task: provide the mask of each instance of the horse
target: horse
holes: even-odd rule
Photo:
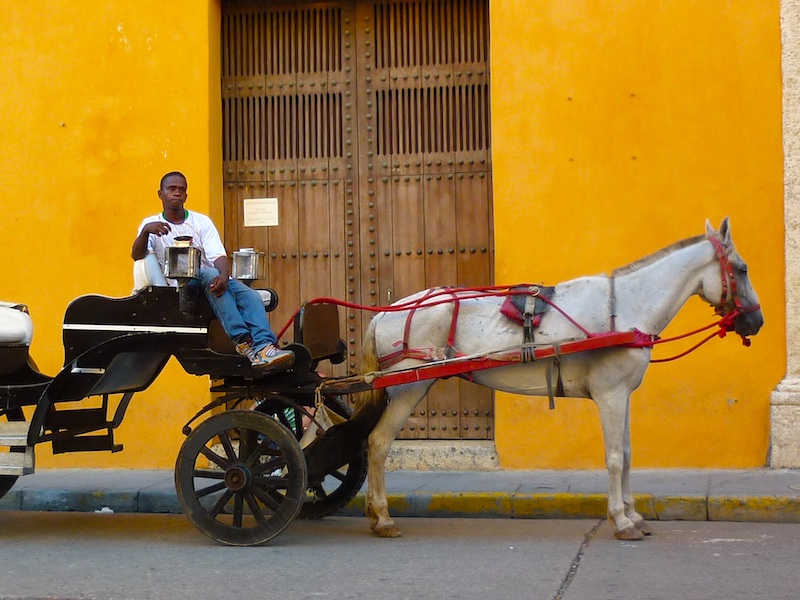
[[[655,341],[690,297],[696,295],[713,306],[724,321],[749,344],[746,336],[755,335],[763,325],[764,318],[745,263],[732,242],[728,216],[716,232],[707,220],[705,234],[680,241],[606,275],[583,277],[557,284],[534,332],[536,343],[556,345],[567,339],[579,339],[589,332],[626,331],[637,330],[651,335]],[[435,290],[426,290],[403,299],[375,315],[366,332],[362,350],[362,374],[413,368],[441,358],[484,354],[522,344],[523,326],[501,315],[503,295],[476,295],[453,287],[446,292],[453,300],[444,302]],[[636,346],[616,346],[563,355],[559,359],[558,396],[592,399],[599,407],[608,476],[608,518],[613,522],[616,539],[636,541],[653,532],[635,508],[629,482],[631,459],[630,424],[630,394],[639,387],[651,359],[652,343]],[[383,405],[383,413],[368,438],[368,487],[365,510],[373,532],[380,537],[397,537],[402,533],[388,514],[385,481],[385,461],[392,443],[416,405],[425,397],[435,378],[364,392],[356,401],[357,409]],[[471,372],[470,380],[494,390],[533,396],[552,395],[552,361],[536,360]],[[394,357],[394,364],[385,367],[388,357]],[[400,344],[409,351],[398,353]]]

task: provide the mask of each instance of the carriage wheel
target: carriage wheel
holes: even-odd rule
[[[302,451],[291,433],[272,418],[254,411],[232,410],[209,418],[188,435],[180,450],[176,464],[175,477],[177,495],[187,517],[201,532],[222,543],[241,546],[265,543],[283,531],[295,517],[301,508],[307,483],[305,462]]]
[[[0,499],[9,492],[18,479],[18,475],[0,475]],[[14,408],[10,408],[7,410],[0,413],[0,418],[4,416],[6,420],[10,422],[21,421],[25,421],[25,417],[21,408],[18,407]],[[20,450],[24,451],[24,447],[20,448],[12,447],[11,452],[19,451]]]
[[[367,476],[367,453],[366,448],[357,458],[339,469],[326,475],[322,482],[308,487],[305,499],[299,514],[300,519],[320,519],[333,513],[343,508],[358,494]]]
[[[308,486],[303,504],[298,517],[302,519],[320,519],[332,514],[343,508],[358,494],[367,476],[367,454],[365,449],[355,460],[326,475],[322,481]],[[304,431],[302,427],[302,413],[293,407],[286,407],[280,402],[283,397],[275,395],[271,397],[279,402],[275,404],[262,404],[255,410],[274,416],[292,430],[298,440],[302,437]],[[340,400],[334,398],[327,406],[347,419],[353,414],[350,408]]]

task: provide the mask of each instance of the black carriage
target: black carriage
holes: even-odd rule
[[[294,343],[288,346],[297,357],[291,370],[268,375],[255,370],[247,359],[237,354],[202,293],[187,287],[147,287],[127,298],[82,295],[68,305],[63,323],[64,366],[54,378],[41,373],[29,354],[30,318],[24,305],[0,304],[0,322],[0,497],[9,491],[18,477],[35,471],[34,447],[49,441],[54,453],[122,450],[114,435],[135,393],[150,387],[172,355],[189,374],[210,376],[212,399],[182,428],[186,438],[176,459],[175,480],[179,501],[191,522],[211,538],[230,545],[262,544],[280,533],[295,517],[320,518],[341,508],[359,492],[367,473],[364,441],[377,416],[353,420],[346,400],[319,389],[323,379],[316,369],[319,361],[343,362],[345,345],[339,338],[338,309],[332,304],[311,304],[300,308],[294,322]],[[323,430],[322,417],[330,415],[338,424],[302,448],[300,442],[308,425]],[[265,310],[275,309],[278,295],[267,290]],[[26,422],[23,407],[35,406],[30,422]],[[93,399],[89,408],[74,405],[85,398]]]

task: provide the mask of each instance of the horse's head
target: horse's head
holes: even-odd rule
[[[731,322],[735,332],[743,337],[757,334],[765,322],[760,306],[758,297],[750,281],[747,264],[738,253],[732,241],[728,216],[722,222],[719,231],[715,231],[707,220],[706,227],[707,238],[714,248],[719,268],[703,282],[701,296],[715,307],[716,311],[730,324]]]

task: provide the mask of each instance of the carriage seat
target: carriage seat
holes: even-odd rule
[[[0,302],[0,344],[7,345],[20,345],[29,346],[32,340],[33,331],[33,327],[31,318],[27,311],[27,307],[23,304]]]
[[[133,271],[134,287],[133,292],[134,294],[149,286],[160,287],[168,287],[169,285],[162,271],[154,254],[149,254],[143,259],[134,261]],[[259,295],[265,308],[266,312],[272,312],[278,305],[278,296],[276,292],[268,287],[264,289],[254,289]]]

